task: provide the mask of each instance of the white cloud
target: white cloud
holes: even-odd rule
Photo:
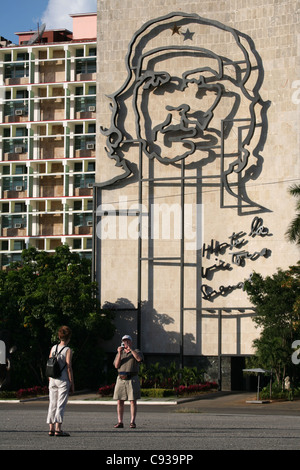
[[[48,5],[42,16],[42,23],[46,23],[46,29],[53,29],[64,28],[72,30],[73,26],[72,18],[68,15],[75,13],[80,13],[97,12],[97,0],[72,0],[70,3],[70,0],[49,0]]]

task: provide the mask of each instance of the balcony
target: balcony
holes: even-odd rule
[[[4,83],[6,86],[15,85],[21,85],[28,84],[29,82],[29,63],[27,62],[12,62],[8,64],[5,64],[4,69]]]
[[[63,176],[52,176],[48,175],[50,176],[41,176],[39,180],[39,197],[47,198],[50,197],[64,197]]]
[[[3,195],[5,199],[19,199],[26,198],[27,196],[27,190],[23,189],[17,189],[13,190],[5,190],[3,191]]]
[[[4,122],[7,123],[17,123],[24,122],[28,121],[28,106],[23,104],[25,102],[22,101],[18,102],[10,102],[5,104],[4,107]]]
[[[26,227],[22,227],[22,225],[19,229],[18,226],[16,227],[7,227],[2,229],[2,233],[1,236],[6,237],[19,237],[26,236]],[[15,224],[17,225],[19,224]]]
[[[4,141],[3,156],[3,160],[6,161],[19,161],[26,160],[27,158],[28,148],[28,144],[27,139],[23,139],[17,138],[15,139],[9,139]]]
[[[40,138],[39,154],[39,158],[42,159],[60,159],[65,157],[65,151],[64,136],[56,135],[58,136],[52,137],[46,137]]]
[[[88,174],[79,174],[75,175],[74,186],[74,196],[92,196],[93,194],[93,186],[95,179],[95,175],[92,173]]]
[[[92,226],[75,226],[74,229],[74,234],[77,235],[92,235]]]
[[[41,61],[39,64],[39,83],[56,83],[65,81],[65,62],[63,58],[61,59],[46,61]],[[63,50],[61,54],[64,54]]]
[[[65,117],[65,105],[64,98],[56,98],[54,99],[46,99],[41,102],[40,109],[40,120],[43,121],[59,121],[64,119]]]
[[[63,233],[63,215],[61,214],[43,214],[39,216],[39,232],[41,236],[61,236]]]
[[[96,119],[96,96],[81,96],[75,98],[75,118],[78,119]]]
[[[27,197],[27,177],[26,175],[22,176],[17,175],[19,176],[13,175],[15,176],[3,176],[2,180],[3,188],[3,197],[6,199],[21,199]]]
[[[26,236],[27,229],[26,216],[24,215],[3,215],[2,218],[2,225],[1,236],[6,237],[19,237]]]
[[[74,157],[77,158],[95,158],[96,156],[96,150],[95,137],[94,135],[90,136],[76,136],[75,139],[75,146]]]
[[[92,214],[90,213],[74,213],[74,234],[77,235],[92,235]]]
[[[93,194],[93,190],[92,186],[90,187],[78,187],[74,188],[74,196],[78,197],[83,196],[92,196]]]
[[[76,81],[87,81],[91,80],[95,81],[96,79],[96,58],[81,58],[76,61]]]

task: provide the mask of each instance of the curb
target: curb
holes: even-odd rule
[[[85,404],[87,405],[91,404],[96,405],[94,404],[101,405],[111,405],[116,406],[117,404],[117,400],[106,401],[98,400],[68,400],[68,404]],[[177,405],[179,401],[163,401],[165,402],[159,401],[149,401],[137,400],[137,405]],[[131,401],[125,401],[124,404],[129,406],[130,402]]]
[[[205,394],[191,397],[186,397],[173,400],[161,400],[153,398],[149,399],[142,400],[144,399],[137,400],[137,405],[176,405],[188,402],[198,401],[202,399],[212,398],[212,395],[215,397],[219,396],[223,396],[227,394],[226,392],[215,392],[212,394]],[[116,406],[118,400],[88,400],[90,399],[80,400],[81,399],[75,400],[69,399],[67,404],[93,404],[108,405],[112,405]],[[125,405],[130,403],[130,401],[124,401]]]
[[[173,400],[161,400],[153,398],[154,399],[137,400],[137,405],[176,405],[188,402],[198,401],[198,400],[210,398],[219,396],[226,395],[226,392],[215,392],[212,394],[204,394],[200,396],[186,397]],[[111,400],[104,400],[80,399],[74,399],[70,398],[67,403],[69,404],[100,405],[111,405],[116,406],[117,400],[109,399]],[[50,396],[46,395],[44,396],[36,397],[20,399],[14,399],[0,400],[0,403],[12,403],[12,404],[29,402],[40,401],[48,401]],[[125,405],[130,404],[130,401],[124,401]],[[82,395],[85,393],[77,392],[77,395]]]

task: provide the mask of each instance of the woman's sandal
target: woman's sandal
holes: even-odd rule
[[[136,428],[136,424],[132,422],[131,424],[130,422],[130,428]]]
[[[70,434],[63,431],[55,431],[55,436],[60,437],[69,437],[70,435]]]
[[[54,431],[49,431],[48,435],[50,436],[54,436]]]
[[[113,427],[116,428],[123,428],[123,426],[124,428],[123,423],[118,423]]]

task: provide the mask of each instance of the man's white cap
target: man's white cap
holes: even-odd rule
[[[125,339],[132,341],[132,340],[131,336],[127,335],[124,335],[122,338],[122,340],[127,340]]]

